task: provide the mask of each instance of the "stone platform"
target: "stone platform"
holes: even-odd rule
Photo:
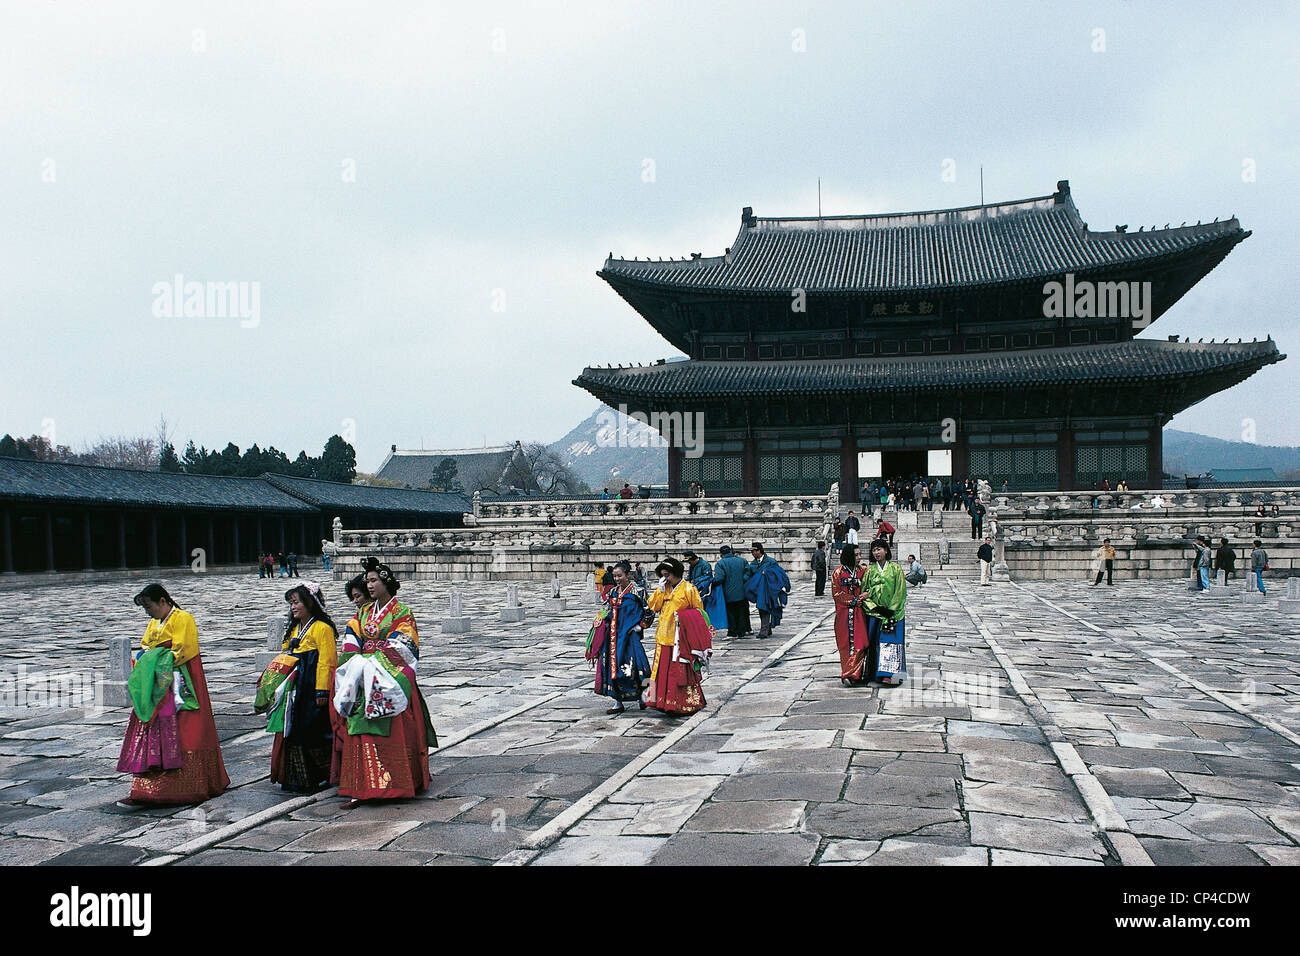
[[[127,711],[59,706],[0,709],[0,863],[143,863],[180,865],[353,863],[518,864],[604,863],[1093,865],[1300,863],[1300,618],[1273,588],[1263,605],[1208,604],[1177,581],[1103,585],[934,583],[910,592],[907,619],[909,682],[896,689],[841,686],[828,597],[813,598],[810,580],[797,578],[786,620],[771,639],[719,637],[704,712],[686,719],[636,711],[612,717],[592,691],[581,649],[593,610],[578,584],[562,588],[567,610],[547,613],[550,585],[521,583],[522,622],[500,623],[505,584],[461,585],[470,634],[441,634],[449,586],[417,580],[401,588],[423,635],[419,679],[444,747],[432,753],[433,786],[419,798],[346,810],[331,790],[307,799],[283,793],[268,781],[270,738],[250,706],[267,617],[286,609],[278,582],[186,575],[162,581],[195,617],[232,789],[200,807],[118,812],[130,780],[113,770]],[[146,619],[130,602],[131,584],[23,589],[0,594],[0,669],[11,688],[21,666],[83,677],[105,668],[109,637],[127,635],[137,644]],[[345,617],[341,585],[326,584],[330,609]]]

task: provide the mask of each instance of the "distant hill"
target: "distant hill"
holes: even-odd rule
[[[1267,446],[1246,442],[1230,441],[1173,429],[1165,429],[1163,434],[1164,460],[1164,472],[1173,475],[1199,475],[1217,469],[1272,468],[1281,478],[1288,478],[1300,473],[1300,448],[1285,446]]]
[[[621,417],[612,409],[602,405],[596,408],[590,416],[559,440],[548,445],[597,493],[602,487],[621,487],[625,481],[633,485],[667,483],[667,446],[655,431],[637,422]]]

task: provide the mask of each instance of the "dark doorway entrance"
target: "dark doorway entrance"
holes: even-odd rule
[[[915,450],[882,451],[881,460],[882,477],[886,480],[902,478],[909,479],[915,476],[925,476],[927,464],[927,453],[925,449]]]

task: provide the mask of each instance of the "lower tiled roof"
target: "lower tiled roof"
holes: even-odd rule
[[[1286,358],[1271,340],[1240,343],[1194,343],[1136,339],[1120,343],[1034,350],[934,356],[774,361],[682,361],[644,367],[587,368],[573,383],[601,397],[660,399],[672,396],[697,396],[705,398],[742,398],[766,395],[835,395],[902,390],[1122,384],[1138,384],[1190,375],[1238,372],[1243,379],[1262,367]]]

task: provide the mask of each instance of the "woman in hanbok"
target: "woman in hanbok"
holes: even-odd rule
[[[650,707],[672,716],[688,715],[700,710],[706,703],[702,690],[700,672],[710,659],[713,633],[703,612],[703,603],[697,589],[683,578],[686,569],[679,560],[668,558],[654,569],[662,576],[662,583],[648,598],[647,607],[659,615],[655,652],[646,704]]]
[[[906,673],[904,614],[907,588],[901,568],[890,560],[892,554],[888,542],[877,538],[869,546],[870,562],[865,576],[866,592],[864,600],[867,617],[869,647],[866,671],[866,678],[891,687],[900,685]]]
[[[117,766],[118,771],[134,774],[130,795],[117,804],[124,809],[137,809],[151,805],[197,804],[223,793],[230,783],[223,761],[199,650],[196,624],[192,615],[181,609],[160,584],[148,584],[133,600],[149,614],[150,620],[128,681],[133,707]]]
[[[290,618],[282,644],[282,657],[296,660],[296,694],[286,708],[290,720],[279,719],[282,730],[276,731],[272,747],[270,780],[287,790],[299,792],[315,792],[330,781],[334,750],[330,702],[337,663],[337,628],[324,608],[318,588],[305,583],[287,591],[285,597],[290,609]]]
[[[831,590],[836,609],[834,630],[841,663],[841,681],[846,686],[867,681],[867,663],[869,647],[869,627],[863,604],[863,579],[867,571],[866,566],[859,566],[856,546],[848,546],[842,550],[841,565],[831,575]]]
[[[595,693],[614,699],[614,706],[607,711],[611,715],[625,712],[624,702],[637,701],[642,711],[646,705],[641,696],[645,681],[650,677],[651,669],[642,644],[642,619],[646,612],[645,602],[632,576],[631,564],[625,560],[613,565],[613,587],[605,598],[609,613],[597,624],[596,646],[591,648],[590,656],[596,668]]]
[[[419,638],[412,610],[395,598],[400,585],[389,567],[371,556],[363,562],[367,589],[373,602],[364,606],[348,625],[341,645],[333,699],[344,731],[338,786],[340,795],[352,798],[349,808],[371,799],[411,797],[427,788],[431,780],[427,750],[438,745],[415,675],[419,654]]]

